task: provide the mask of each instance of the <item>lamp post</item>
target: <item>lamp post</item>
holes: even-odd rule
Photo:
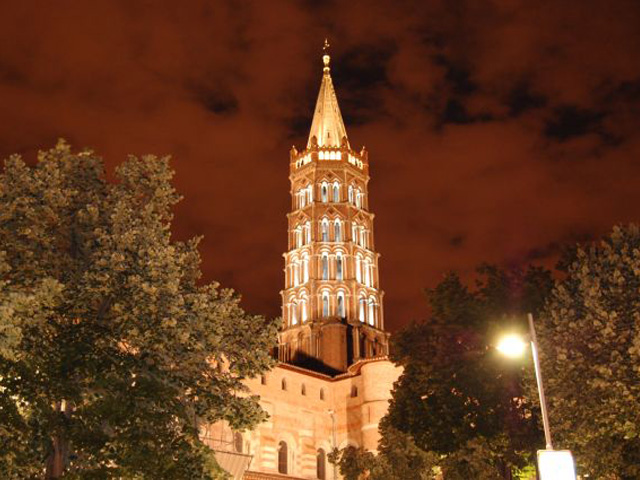
[[[331,416],[332,424],[332,443],[333,451],[335,452],[337,448],[336,433],[336,428],[335,411],[331,408],[327,413]],[[333,480],[337,480],[337,463],[333,461]]]
[[[573,459],[570,451],[566,450],[555,451],[553,447],[542,375],[538,353],[538,343],[532,313],[528,314],[529,337],[532,354],[541,409],[545,437],[546,449],[538,451],[538,469],[541,480],[575,480],[576,476]],[[525,343],[518,335],[506,335],[498,344],[497,349],[504,354],[511,357],[522,356],[526,347]]]

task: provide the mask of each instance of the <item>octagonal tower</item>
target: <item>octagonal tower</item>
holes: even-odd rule
[[[330,57],[324,52],[322,80],[306,149],[298,151],[294,146],[290,153],[290,173],[292,208],[288,216],[288,250],[285,254],[285,287],[282,293],[284,326],[280,334],[278,357],[280,361],[330,373],[344,372],[354,361],[388,354],[388,333],[384,332],[383,294],[379,284],[378,255],[375,251],[373,228],[374,215],[370,212],[368,191],[369,173],[368,155],[364,147],[358,153],[351,148],[339,107],[330,72]]]

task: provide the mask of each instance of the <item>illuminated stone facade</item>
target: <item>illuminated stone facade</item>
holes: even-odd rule
[[[248,480],[261,480],[285,478],[324,479],[340,478],[326,458],[334,447],[359,446],[375,452],[379,438],[378,424],[387,411],[391,388],[402,371],[387,359],[389,333],[384,331],[383,294],[379,287],[378,256],[374,249],[373,215],[369,210],[368,188],[369,166],[367,152],[351,150],[330,75],[329,56],[325,55],[322,81],[307,146],[302,152],[292,148],[290,155],[290,172],[292,209],[288,216],[289,245],[285,255],[285,287],[282,293],[284,326],[279,336],[278,366],[261,378],[246,381],[252,392],[260,396],[262,405],[271,417],[251,432],[233,432],[222,423],[203,430],[203,437],[214,449],[235,452],[237,459],[225,454],[230,469],[237,467],[243,458],[251,463],[243,477]]]

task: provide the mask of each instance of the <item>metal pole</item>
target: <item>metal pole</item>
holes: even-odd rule
[[[328,413],[330,414],[332,421],[332,439],[334,453],[337,448],[336,435],[336,430],[335,411],[333,410],[329,410]],[[333,462],[333,480],[337,480],[337,462]]]
[[[540,400],[541,410],[547,450],[553,450],[552,440],[551,435],[548,416],[545,394],[544,391],[542,375],[538,355],[538,347],[536,334],[532,314],[528,313],[528,318],[531,340],[532,353],[533,357],[537,384]]]

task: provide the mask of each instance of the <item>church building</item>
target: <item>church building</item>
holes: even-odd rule
[[[215,450],[220,464],[236,478],[251,480],[284,479],[341,479],[327,456],[334,449],[350,445],[376,451],[379,438],[378,425],[388,408],[391,390],[402,370],[388,360],[389,334],[384,330],[383,295],[379,281],[379,255],[375,250],[373,227],[374,214],[368,208],[369,157],[364,147],[358,152],[351,148],[330,74],[330,57],[324,52],[322,80],[307,144],[303,151],[292,148],[290,155],[291,210],[288,214],[288,249],[284,254],[284,288],[281,292],[283,324],[277,350],[278,366],[261,377],[245,382],[251,391],[260,397],[260,403],[270,418],[251,431],[235,432],[221,424],[203,430],[203,438]]]

